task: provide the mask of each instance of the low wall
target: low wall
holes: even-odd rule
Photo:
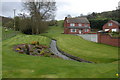
[[[99,31],[98,36],[98,43],[101,43],[110,45],[118,47],[120,47],[120,38],[111,37],[111,36],[105,33],[100,33]]]

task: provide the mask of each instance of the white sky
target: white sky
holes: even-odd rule
[[[80,16],[78,15],[83,14],[85,15],[89,13],[95,12],[99,12],[108,11],[115,10],[118,5],[118,3],[120,0],[55,0],[56,2],[57,8],[56,15],[56,19],[59,20],[65,19],[63,18],[69,14],[74,17],[75,16]],[[17,5],[13,4],[15,5],[7,4],[9,5],[5,4],[1,7],[5,7],[3,6],[7,5],[8,7],[8,9],[10,5],[11,7],[11,12],[8,11],[10,10],[6,11],[5,13],[5,10],[2,15],[9,16],[13,17],[11,16],[13,16],[13,12],[12,11],[15,6],[17,10],[19,13],[20,11],[20,5],[16,4]],[[3,2],[20,2],[22,0],[0,0]],[[7,14],[6,12],[7,12],[9,13]]]

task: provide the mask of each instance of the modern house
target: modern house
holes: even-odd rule
[[[86,17],[81,17],[73,18],[69,18],[65,17],[64,24],[64,34],[83,34],[90,33],[91,28],[90,27],[90,23]]]
[[[116,22],[118,21],[111,20],[107,22],[103,27],[103,31],[108,32],[119,32],[120,30],[120,23]]]

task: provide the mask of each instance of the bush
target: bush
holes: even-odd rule
[[[112,31],[114,32],[110,31],[112,32],[107,33],[113,37],[120,37],[120,33],[118,32],[116,32]]]
[[[4,27],[8,28],[12,28],[13,30],[13,24],[14,26],[13,21],[9,21],[9,22],[4,24]]]
[[[39,42],[38,41],[34,41],[30,43],[33,45],[39,45]]]

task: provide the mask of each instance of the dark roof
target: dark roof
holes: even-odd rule
[[[70,23],[88,23],[89,24],[90,23],[86,17],[80,17],[76,18],[67,18],[67,22]]]
[[[71,26],[66,28],[78,29],[89,29],[90,27],[78,26]]]
[[[112,20],[111,19],[112,22],[120,26],[120,23],[116,21]]]

